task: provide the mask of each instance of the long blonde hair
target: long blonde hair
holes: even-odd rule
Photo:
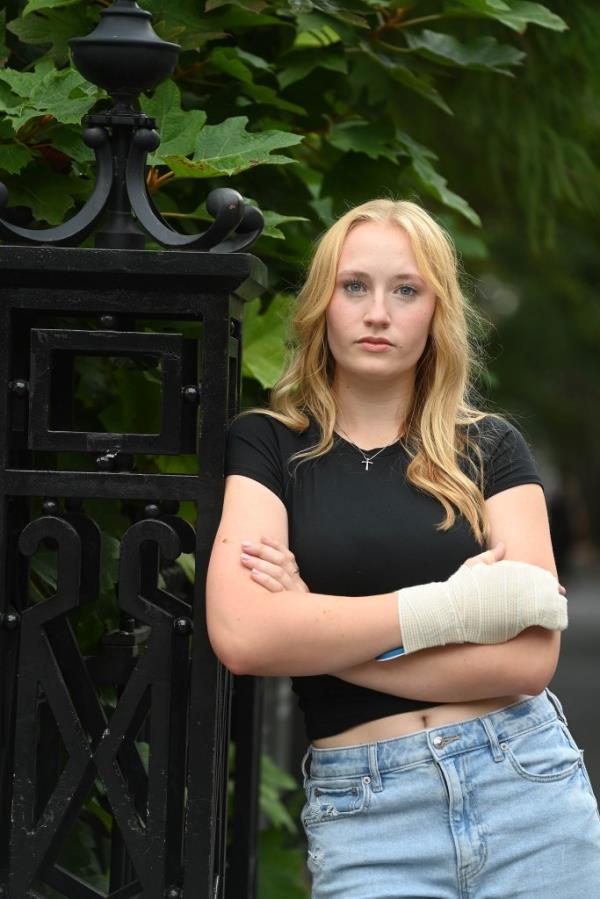
[[[445,517],[438,525],[438,529],[447,530],[454,524],[457,510],[467,520],[478,542],[483,543],[490,532],[483,494],[483,462],[479,445],[467,432],[467,428],[487,415],[468,403],[473,394],[473,376],[479,364],[476,346],[468,326],[479,318],[463,294],[459,284],[456,252],[450,235],[423,209],[413,202],[375,199],[349,210],[324,233],[316,248],[291,321],[291,357],[285,371],[272,389],[269,408],[246,410],[272,416],[296,432],[303,432],[310,426],[309,413],[321,428],[320,438],[315,445],[293,455],[290,460],[315,458],[331,451],[337,411],[336,399],[331,388],[334,363],[327,341],[325,313],[334,289],[337,269],[343,243],[350,230],[360,222],[394,223],[403,228],[409,237],[419,272],[435,293],[436,301],[430,336],[416,369],[414,397],[408,413],[402,440],[410,456],[407,477],[410,483],[435,497],[445,509]],[[466,462],[470,477],[458,464],[459,457]]]

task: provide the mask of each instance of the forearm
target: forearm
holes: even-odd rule
[[[334,672],[335,676],[352,683],[393,695],[435,703],[462,702],[520,693],[539,693],[552,678],[557,663],[560,644],[560,632],[537,627],[525,629],[518,637],[504,643],[487,645],[471,644],[456,644],[424,650],[387,662],[369,662]]]
[[[287,591],[271,593],[250,582],[226,603],[218,601],[227,592],[210,578],[207,584],[207,611],[209,635],[213,649],[226,666],[235,673],[265,676],[322,674],[333,669],[349,668],[401,644],[396,592],[363,597],[352,597]]]

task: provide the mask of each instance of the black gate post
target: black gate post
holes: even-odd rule
[[[221,509],[226,428],[239,406],[243,304],[263,291],[267,276],[262,262],[244,252],[262,231],[262,216],[230,188],[211,192],[206,204],[215,221],[201,235],[179,235],[159,216],[145,192],[145,155],[160,143],[154,122],[137,111],[136,95],[169,75],[179,48],[156,38],[146,13],[132,0],[116,0],[92,35],[72,41],[75,61],[84,75],[114,93],[113,108],[87,118],[84,139],[97,152],[97,183],[89,200],[70,222],[44,231],[19,228],[0,218],[0,360],[0,895],[9,899],[60,896],[70,899],[163,899],[251,899],[254,895],[260,731],[260,685],[253,679],[240,679],[233,717],[238,760],[235,808],[244,809],[245,826],[227,831],[227,769],[233,679],[213,655],[206,633],[204,585],[209,556]],[[79,366],[100,359],[103,366],[151,373],[158,390],[147,421],[159,420],[158,428],[88,431],[74,413]],[[117,503],[123,520],[114,610],[119,627],[105,630],[93,651],[81,649],[75,622],[98,607],[103,562],[101,530],[93,509]],[[102,871],[94,881],[77,870],[66,850],[75,827],[86,828]],[[57,556],[48,596],[33,596],[30,587],[31,564],[50,548]],[[195,555],[194,591],[173,590],[163,576],[182,552]],[[195,472],[148,470],[149,457],[196,458]],[[196,504],[196,528],[179,512],[182,501]],[[145,251],[145,232],[169,251]],[[93,250],[76,246],[100,225]]]

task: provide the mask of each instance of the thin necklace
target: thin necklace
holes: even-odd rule
[[[369,456],[359,447],[352,441],[351,441],[346,433],[342,428],[338,426],[338,430],[347,438],[348,442],[358,450],[363,457],[363,461],[360,463],[365,465],[365,471],[369,471],[369,465],[373,464],[372,460],[378,456],[383,450],[387,448],[397,441],[398,437],[385,446],[381,448],[375,453],[373,455]]]

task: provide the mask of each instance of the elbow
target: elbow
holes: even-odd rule
[[[223,622],[213,621],[209,613],[207,617],[207,633],[212,650],[221,663],[235,676],[250,675],[261,675],[261,671],[256,652],[247,634],[243,635],[239,629],[228,626]]]
[[[520,692],[536,695],[542,692],[549,684],[554,676],[558,663],[560,648],[560,632],[537,627],[529,629],[530,636],[538,644],[533,652],[526,652],[524,660],[524,667],[522,671],[522,683],[519,688]]]
[[[235,676],[252,675],[256,673],[254,663],[247,649],[235,635],[230,632],[219,633],[214,629],[209,627],[208,634],[212,650],[221,663]]]

